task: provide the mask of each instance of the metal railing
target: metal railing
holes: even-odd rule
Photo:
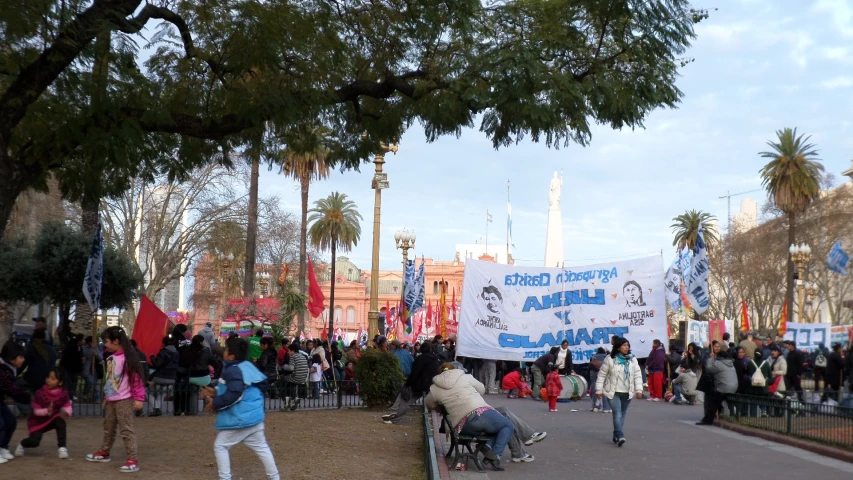
[[[424,460],[425,478],[428,480],[440,480],[440,472],[438,466],[436,447],[433,433],[432,418],[432,411],[424,406],[423,409],[423,419],[424,441],[423,449],[424,453]]]
[[[358,408],[362,406],[358,392],[357,384],[353,381],[335,381],[307,382],[303,384],[293,384],[278,380],[270,387],[265,396],[265,411],[285,411],[319,409]],[[200,387],[186,381],[173,384],[160,384],[154,383],[146,387],[146,396],[140,416],[195,415],[204,413],[204,403],[200,394]],[[99,382],[93,395],[91,385],[87,385],[80,381],[72,400],[73,415],[80,417],[97,417],[102,415],[103,382]],[[29,414],[30,405],[17,404],[16,408],[18,415],[25,416]]]
[[[719,417],[722,421],[797,437],[844,448],[853,449],[853,408],[835,405],[813,403],[801,401],[795,397],[778,398],[774,397],[759,397],[733,394],[727,396],[726,402],[728,407],[726,414]]]

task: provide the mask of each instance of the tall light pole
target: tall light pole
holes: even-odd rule
[[[730,248],[726,248],[726,253],[725,257],[727,274],[727,292],[725,313],[726,319],[731,318],[733,314],[732,281],[730,267],[731,269],[731,259]],[[728,190],[726,195],[718,197],[721,199],[727,199],[727,229],[726,233],[729,237],[728,241],[730,242],[732,237],[731,197],[738,196],[760,191],[760,189],[757,189],[733,194]]]
[[[415,245],[416,235],[414,231],[410,232],[404,228],[402,231],[397,231],[394,236],[396,245],[396,247],[402,250],[403,256],[403,270],[401,294],[402,296],[401,305],[401,309],[404,309],[405,293],[405,279],[408,255],[408,251],[416,246]]]
[[[791,258],[797,269],[797,280],[796,284],[798,293],[798,323],[804,323],[805,283],[806,283],[805,274],[805,266],[809,263],[811,254],[811,247],[804,243],[800,245],[793,244],[789,247],[789,251]]]
[[[372,182],[372,187],[375,191],[372,257],[370,288],[370,300],[368,316],[368,335],[370,339],[378,330],[378,319],[379,315],[378,306],[379,271],[380,229],[381,207],[381,191],[389,187],[389,183],[387,178],[387,174],[383,172],[383,166],[385,162],[384,157],[387,152],[397,153],[398,149],[396,144],[388,145],[384,143],[380,143],[380,151],[376,153],[374,158],[375,168],[375,173]]]

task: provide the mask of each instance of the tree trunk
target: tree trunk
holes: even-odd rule
[[[306,176],[300,177],[301,195],[301,213],[300,236],[299,270],[298,277],[299,292],[304,295],[306,291],[307,265],[307,223],[309,195],[310,179]],[[298,327],[298,331],[304,331],[307,312],[303,311],[299,314]]]
[[[786,321],[791,323],[793,320],[794,304],[794,273],[795,267],[791,256],[788,252],[788,246],[795,244],[795,213],[792,212],[788,214],[788,220],[789,224],[788,229],[788,243],[785,248],[787,260],[786,296],[786,301],[788,307]]]
[[[333,337],[334,316],[335,306],[336,264],[335,260],[336,252],[336,244],[333,240],[331,247],[331,254],[332,258],[331,263],[331,273],[330,296],[330,300],[329,331],[327,336],[327,340]]]
[[[256,138],[252,150],[252,159],[249,196],[248,219],[247,228],[245,269],[243,287],[243,296],[254,296],[254,289],[256,250],[258,219],[258,194],[259,168],[261,148],[261,138]]]
[[[25,174],[21,170],[10,165],[11,160],[4,155],[5,158],[0,158],[0,178],[4,179],[0,184],[0,240],[4,239],[4,234],[12,215],[13,210],[17,199],[21,193],[25,190],[27,183],[23,178]],[[0,149],[4,148],[0,141]]]

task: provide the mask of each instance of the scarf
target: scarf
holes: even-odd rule
[[[625,384],[629,386],[631,385],[630,378],[630,364],[632,359],[634,359],[634,355],[629,353],[628,355],[624,355],[618,352],[615,358],[616,364],[624,367],[624,376]]]

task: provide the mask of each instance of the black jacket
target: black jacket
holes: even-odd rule
[[[799,350],[795,349],[788,353],[786,358],[787,364],[787,370],[786,379],[793,379],[800,376],[802,374],[804,366],[804,356]],[[787,385],[791,385],[790,381]]]
[[[438,370],[442,362],[434,353],[426,353],[418,356],[413,362],[411,372],[406,381],[405,385],[412,388],[414,397],[418,397],[429,391],[429,389],[433,382],[433,378],[438,374]]]
[[[740,394],[745,394],[747,390],[751,385],[751,380],[747,373],[747,368],[746,364],[742,361],[738,359],[734,359],[734,366],[737,377],[738,384],[737,393]]]
[[[548,364],[551,363],[556,363],[556,356],[549,353],[539,357],[533,364],[542,371],[544,376],[549,373]]]
[[[151,366],[156,370],[152,376],[152,378],[158,378],[175,380],[176,378],[179,361],[179,355],[176,347],[170,345],[160,350],[156,356],[151,356]]]
[[[261,356],[257,359],[256,367],[270,379],[274,379],[277,374],[277,352],[272,348],[268,348],[262,351]]]
[[[83,358],[79,347],[75,344],[68,344],[63,348],[62,355],[59,364],[66,372],[73,374],[79,374],[82,372],[83,364]]]
[[[826,382],[833,386],[835,388],[841,385],[842,381],[842,375],[844,367],[844,360],[840,352],[834,350],[827,358],[827,365],[825,375]]]
[[[215,373],[219,368],[219,362],[210,349],[205,347],[200,351],[194,352],[188,347],[184,353],[187,357],[189,368],[189,375],[191,378],[208,376],[210,373],[210,367],[213,367]]]

